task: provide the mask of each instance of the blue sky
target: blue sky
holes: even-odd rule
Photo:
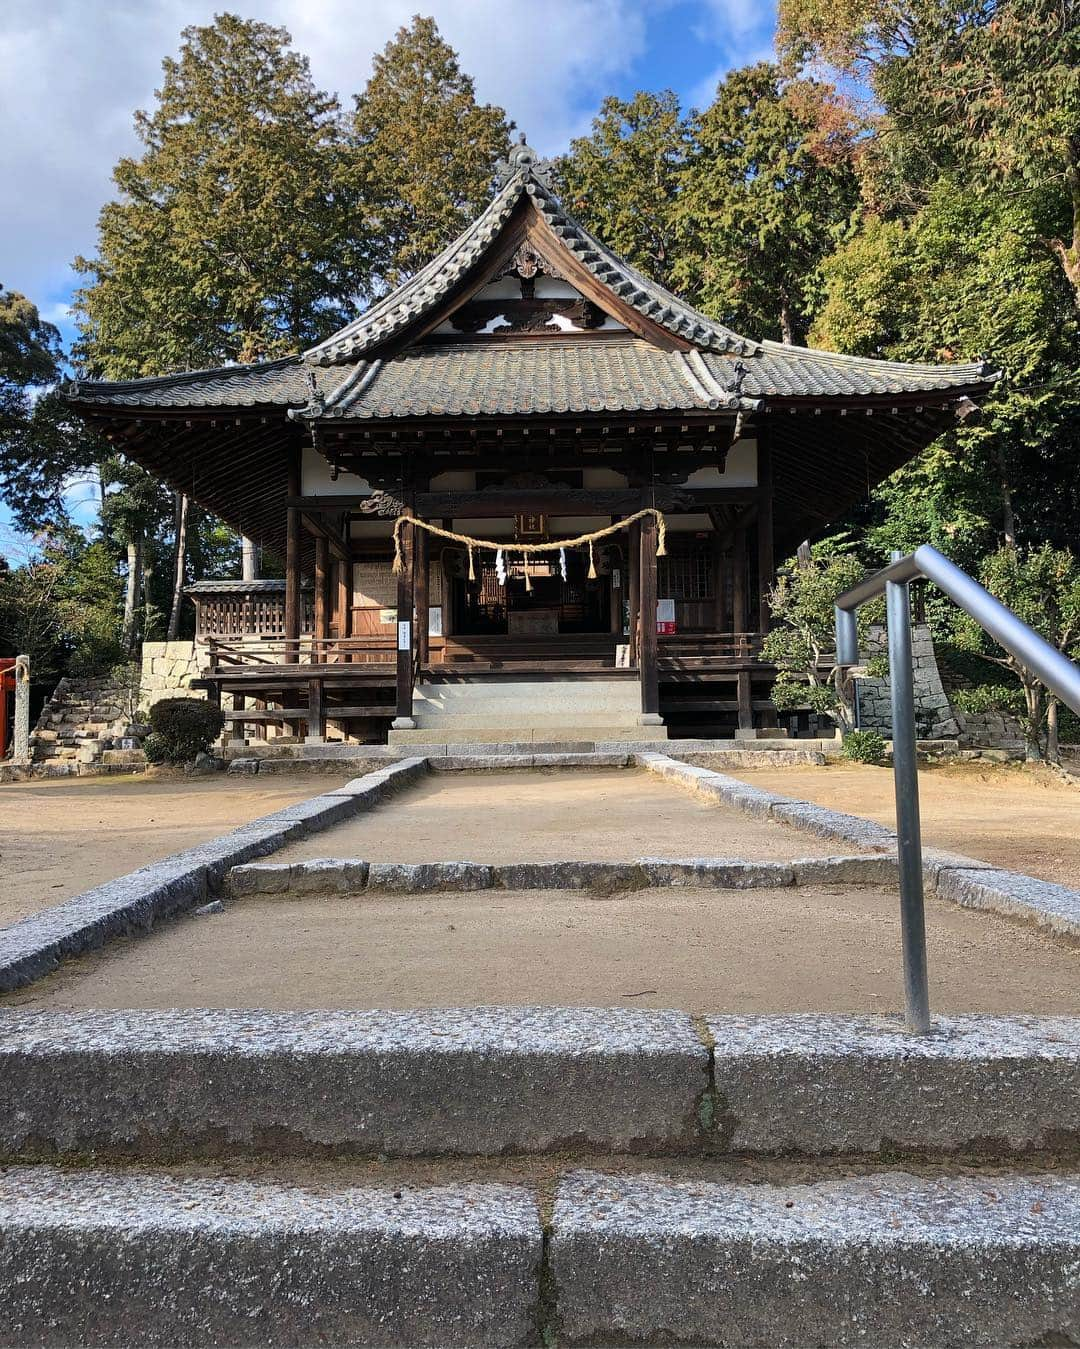
[[[628,96],[638,89],[674,88],[686,105],[705,103],[727,69],[770,56],[775,20],[773,0],[426,0],[149,0],[6,0],[0,15],[0,181],[13,188],[0,213],[0,285],[26,293],[69,342],[72,332],[68,310],[75,279],[70,263],[77,253],[93,254],[97,211],[111,193],[110,171],[119,157],[137,148],[131,125],[134,109],[151,106],[163,56],[175,51],[184,25],[207,22],[223,8],[288,27],[296,47],[310,57],[315,82],[347,99],[367,79],[371,58],[415,12],[432,13],[485,100],[501,104],[542,154],[558,154],[572,136],[585,132],[605,94]],[[6,515],[0,506],[0,551],[15,552]]]

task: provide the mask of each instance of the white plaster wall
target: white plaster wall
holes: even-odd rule
[[[688,477],[686,486],[690,488],[719,486],[732,487],[757,486],[757,447],[755,439],[740,439],[728,450],[723,473],[714,465],[697,470]]]
[[[305,446],[302,451],[301,468],[301,495],[370,495],[373,490],[367,480],[345,469],[340,470],[336,481],[331,479],[329,463],[314,446]]]

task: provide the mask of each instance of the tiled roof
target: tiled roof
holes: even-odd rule
[[[296,356],[265,363],[227,366],[205,371],[188,372],[121,382],[83,381],[68,385],[64,391],[69,398],[77,402],[138,407],[212,407],[295,406],[307,404],[311,396],[311,379],[323,392],[339,383],[339,374],[310,366]]]
[[[394,292],[382,299],[335,335],[305,352],[305,358],[319,364],[344,363],[372,352],[437,307],[492,246],[523,195],[531,198],[556,237],[613,295],[666,330],[704,350],[749,354],[757,349],[757,345],[698,312],[656,282],[649,279],[619,258],[567,214],[546,184],[529,166],[512,175],[484,212],[438,256]]]
[[[663,351],[637,338],[593,340],[545,338],[529,342],[423,345],[411,348],[385,362],[360,363],[349,370],[320,413],[321,417],[377,419],[437,416],[498,416],[561,413],[604,413],[738,407],[738,400],[720,388],[709,389],[682,353]],[[733,378],[730,368],[724,373],[729,381]]]
[[[302,416],[379,420],[438,416],[492,416],[748,408],[764,396],[821,398],[930,392],[979,384],[986,377],[982,365],[918,366],[854,359],[767,343],[759,355],[742,360],[743,373],[734,360],[716,355],[664,351],[641,339],[628,337],[599,340],[548,338],[504,344],[426,344],[411,348],[387,361],[360,362],[349,367],[319,409]],[[734,393],[741,373],[741,399]]]
[[[185,594],[204,595],[246,593],[284,593],[286,586],[285,579],[264,578],[248,581],[236,578],[206,579],[195,582],[185,587]]]

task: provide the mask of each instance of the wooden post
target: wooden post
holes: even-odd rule
[[[308,681],[308,691],[307,743],[321,743],[325,740],[326,722],[323,694],[323,680],[317,677]]]
[[[763,635],[768,632],[771,624],[771,608],[769,600],[769,593],[775,581],[773,512],[773,492],[771,450],[766,429],[762,427],[759,432],[757,446],[758,482],[760,496],[757,527],[758,545],[758,629]]]
[[[637,665],[640,647],[638,637],[640,606],[640,564],[641,530],[640,522],[635,522],[630,526],[628,550],[629,586],[629,657],[631,666]]]
[[[313,636],[314,640],[312,658],[314,663],[323,663],[326,658],[326,649],[324,644],[329,635],[329,545],[327,539],[322,536],[315,539]]]
[[[751,681],[751,672],[747,669],[737,671],[738,726],[740,731],[749,731],[753,729],[752,688]]]
[[[732,629],[733,633],[741,633],[746,631],[747,617],[747,561],[746,532],[744,527],[739,527],[734,531],[732,556],[733,580]]]
[[[414,729],[413,710],[413,660],[414,638],[413,630],[414,590],[413,560],[414,556],[414,527],[407,523],[401,531],[402,551],[402,568],[397,580],[396,717],[392,725],[394,729]]]
[[[659,724],[658,667],[658,651],[656,618],[657,600],[657,568],[656,564],[657,532],[656,518],[649,514],[640,523],[640,570],[639,574],[640,608],[639,665],[642,716],[651,724]]]
[[[299,641],[301,621],[300,560],[300,512],[295,508],[287,508],[285,611],[284,616],[285,663],[296,663],[299,659]]]
[[[725,563],[719,535],[714,528],[711,538],[711,570],[713,601],[713,630],[717,632],[728,632],[726,608],[726,574]]]
[[[426,530],[418,530],[413,527],[414,540],[415,610],[417,659],[422,669],[429,663],[429,536]]]

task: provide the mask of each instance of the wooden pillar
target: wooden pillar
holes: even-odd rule
[[[730,630],[727,623],[726,570],[720,536],[714,528],[711,538],[711,569],[713,600],[713,630],[719,632],[724,632]]]
[[[430,597],[429,574],[429,536],[426,530],[413,528],[414,540],[415,610],[417,659],[421,667],[426,667],[429,661],[429,619]]]
[[[649,515],[640,522],[639,604],[640,608],[639,669],[641,692],[641,710],[644,717],[659,719],[657,626],[656,621],[657,595],[657,524],[655,516]]]
[[[769,593],[775,581],[773,508],[773,492],[771,450],[766,428],[762,427],[759,432],[757,446],[758,484],[760,492],[757,527],[758,549],[758,630],[763,634],[768,633],[771,623],[771,608],[769,600]]]
[[[742,731],[753,730],[752,688],[750,669],[744,669],[737,672],[738,727]]]
[[[413,729],[413,663],[414,635],[413,631],[414,589],[413,559],[414,553],[414,527],[407,523],[401,531],[402,553],[402,569],[397,578],[396,718],[393,724],[395,729]]]
[[[329,634],[329,544],[325,537],[317,537],[315,541],[313,634],[316,644],[313,648],[313,661],[320,663],[324,662],[327,654],[325,644]]]
[[[307,740],[316,743],[321,743],[325,740],[326,720],[323,693],[323,680],[318,677],[308,681],[308,713],[306,721],[307,729]]]
[[[628,552],[629,586],[629,657],[631,665],[637,665],[640,646],[638,637],[640,606],[640,563],[641,529],[640,522],[635,522],[630,526]]]
[[[734,530],[732,556],[733,578],[732,629],[734,633],[746,632],[747,618],[746,614],[747,582],[747,546],[745,527],[739,527]]]
[[[285,611],[284,615],[285,663],[296,663],[299,659],[299,641],[301,622],[300,555],[300,511],[291,507],[287,510]]]

